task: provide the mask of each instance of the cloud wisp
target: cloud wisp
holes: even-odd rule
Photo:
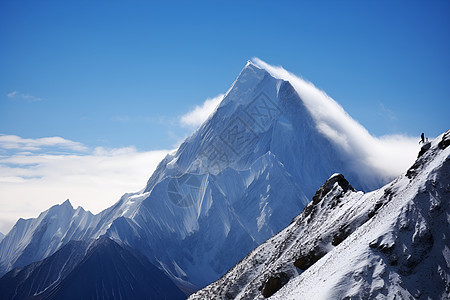
[[[99,147],[91,149],[82,144],[59,137],[32,139],[26,139],[16,136],[0,135],[0,151],[6,151],[8,155],[0,156],[0,220],[0,231],[6,234],[19,217],[28,218],[36,216],[56,203],[69,199],[75,207],[79,206],[96,213],[108,207],[114,203],[126,192],[137,191],[145,186],[146,181],[155,169],[158,164],[168,152],[167,150],[148,151],[142,152],[137,150],[133,147],[110,149]]]
[[[203,122],[207,120],[209,116],[213,113],[224,97],[224,94],[220,94],[214,97],[206,99],[204,103],[200,106],[196,106],[193,110],[181,116],[180,121],[181,125],[187,127],[196,128],[200,126]]]
[[[0,149],[16,150],[27,151],[36,151],[44,149],[42,148],[55,147],[61,148],[63,149],[81,152],[85,152],[89,149],[81,143],[68,140],[61,137],[50,137],[40,138],[34,139],[24,138],[14,135],[8,135],[0,134]]]
[[[42,98],[37,97],[27,94],[21,93],[17,91],[13,91],[7,94],[8,99],[9,98],[14,99],[20,99],[32,102],[38,101],[42,101]]]
[[[381,102],[378,103],[379,107],[379,113],[381,116],[385,116],[388,120],[393,121],[395,121],[397,119],[393,111],[388,108]]]
[[[414,161],[419,149],[417,142],[417,138],[403,135],[390,135],[379,137],[372,136],[364,127],[347,114],[343,108],[334,100],[325,93],[317,88],[311,83],[287,71],[279,66],[272,66],[257,58],[253,58],[253,63],[269,72],[274,77],[285,80],[290,82],[301,98],[315,120],[318,130],[338,146],[348,157],[354,168],[360,174],[365,172],[368,176],[375,173],[388,179],[398,176],[408,168]]]

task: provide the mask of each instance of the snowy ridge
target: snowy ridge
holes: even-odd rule
[[[448,299],[450,291],[450,252],[448,238],[450,234],[449,217],[450,205],[450,130],[431,143],[424,145],[415,164],[404,174],[380,189],[370,193],[356,192],[341,175],[333,175],[319,190],[305,209],[288,227],[253,251],[219,280],[193,295],[188,299],[262,299],[270,296],[274,299],[391,299],[397,297],[401,299]]]
[[[21,267],[35,261],[38,261],[52,254],[63,245],[72,240],[79,240],[88,234],[89,230],[92,230],[93,225],[97,223],[100,215],[96,216],[80,207],[75,210],[67,199],[62,205],[55,205],[48,210],[43,212],[35,219],[19,220],[0,244],[0,274],[15,267]]]

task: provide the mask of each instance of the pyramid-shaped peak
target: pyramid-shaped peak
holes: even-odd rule
[[[253,62],[249,60],[248,60],[244,67],[240,73],[238,77],[238,80],[243,77],[253,76],[260,77],[269,74],[267,71],[262,68],[258,66]]]
[[[73,207],[69,199],[67,199],[60,205],[63,207],[68,207],[73,208]]]
[[[244,68],[252,68],[263,69],[256,64],[256,63],[251,60],[247,60],[247,62]]]
[[[59,213],[63,211],[66,212],[70,213],[75,210],[74,209],[69,199],[66,199],[63,203],[52,206],[48,211],[50,215],[53,215]]]

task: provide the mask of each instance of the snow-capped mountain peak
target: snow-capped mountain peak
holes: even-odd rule
[[[320,129],[318,119],[309,105],[311,98],[301,94],[291,78],[275,76],[269,67],[253,62],[248,62],[232,85],[215,111],[203,125],[182,143],[175,153],[168,154],[160,163],[141,192],[125,194],[116,204],[96,215],[79,208],[75,210],[69,202],[51,208],[35,219],[20,220],[0,244],[0,273],[44,259],[71,241],[88,241],[106,236],[120,245],[140,252],[184,289],[193,291],[217,279],[254,248],[288,225],[314,195],[318,187],[333,173],[344,173],[355,188],[366,190],[378,187],[387,179],[379,173],[369,177],[363,168],[356,168],[353,158],[342,151],[341,147]],[[330,182],[335,180],[332,190],[343,189],[345,184],[338,176],[333,176]],[[348,186],[345,192],[361,198],[362,192],[354,192]],[[366,154],[362,148],[359,159]]]

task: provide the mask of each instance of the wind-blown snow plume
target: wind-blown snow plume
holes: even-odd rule
[[[339,146],[342,151],[350,157],[353,165],[361,171],[361,167],[365,167],[368,174],[375,172],[389,178],[397,176],[406,170],[412,163],[417,155],[418,149],[417,138],[410,137],[402,135],[388,135],[380,137],[374,137],[360,124],[348,115],[341,106],[324,92],[320,90],[311,83],[287,71],[279,66],[274,66],[270,65],[258,58],[253,58],[253,61],[257,66],[266,70],[273,76],[290,82],[297,92],[312,115],[315,120],[318,130]]]

